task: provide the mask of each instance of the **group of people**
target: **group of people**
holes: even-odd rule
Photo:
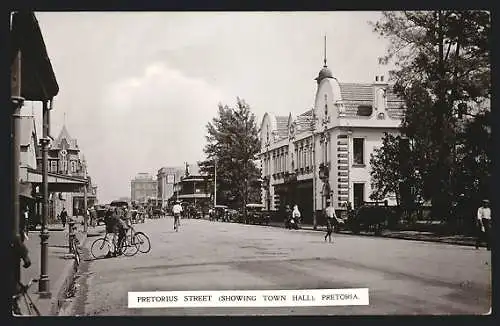
[[[327,230],[324,238],[326,243],[327,240],[332,243],[332,235],[334,231],[335,227],[337,227],[344,222],[343,220],[337,217],[336,212],[330,201],[327,201],[327,205],[323,212],[325,217],[326,221]],[[285,205],[285,218],[286,224],[289,224],[289,221],[292,220],[299,225],[302,223],[302,217],[298,205],[294,205],[292,210],[289,205]]]

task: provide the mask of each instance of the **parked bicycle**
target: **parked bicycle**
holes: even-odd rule
[[[70,224],[70,230],[68,234],[69,251],[72,254],[76,264],[79,265],[81,260],[81,258],[79,250],[80,242],[77,237],[76,235],[77,231],[76,223],[72,224]]]
[[[13,316],[41,316],[40,312],[31,298],[28,292],[29,289],[32,284],[39,281],[36,279],[32,279],[25,285],[19,282],[18,287],[18,293],[12,296],[12,312]],[[21,297],[25,305],[20,305]],[[24,309],[20,308],[23,307]]]
[[[109,233],[107,231],[103,238],[99,238],[94,241],[91,246],[91,251],[92,255],[95,259],[99,259],[103,258],[107,256],[111,253],[115,253],[117,248],[118,236],[116,233]],[[121,251],[125,256],[134,256],[139,251],[139,247],[138,243],[133,242],[130,236],[125,236],[122,246]],[[112,240],[107,239],[109,234],[112,234]]]

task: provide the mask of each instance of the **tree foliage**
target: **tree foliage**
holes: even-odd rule
[[[256,125],[256,118],[244,100],[238,98],[235,107],[219,104],[218,113],[206,126],[207,130],[206,139],[207,143],[204,149],[207,159],[199,164],[201,171],[207,173],[214,180],[215,164],[217,168],[217,203],[242,209],[248,202],[260,202],[260,186],[258,182],[261,174],[254,162],[255,155],[260,151],[260,142],[258,136],[258,129]]]
[[[454,179],[460,176],[456,146],[472,146],[465,139],[460,137],[460,127],[468,123],[457,112],[459,107],[465,115],[478,110],[489,109],[488,105],[484,106],[491,94],[490,65],[490,36],[491,32],[490,13],[486,11],[466,11],[447,10],[441,11],[385,12],[380,20],[373,24],[374,31],[391,42],[386,56],[379,59],[382,64],[395,61],[396,69],[390,72],[395,92],[406,101],[406,113],[401,128],[402,133],[411,139],[412,146],[411,157],[415,168],[422,174],[422,193],[425,198],[432,200],[434,217],[449,219],[451,204],[461,190],[456,188]],[[480,119],[477,123],[490,125],[489,119]],[[479,166],[474,166],[474,170],[467,173],[479,174]]]

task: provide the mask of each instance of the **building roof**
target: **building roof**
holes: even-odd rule
[[[68,149],[77,150],[78,150],[77,140],[71,137],[65,125],[64,124],[59,135],[52,146],[51,149],[58,149],[62,148],[62,141],[65,139],[69,147]]]
[[[372,103],[375,97],[374,89],[373,84],[367,83],[339,83],[341,94],[343,101],[347,102],[351,101],[358,102],[368,102]],[[403,100],[394,93],[393,88],[387,85],[386,90],[386,96],[387,102],[398,102],[399,104]]]
[[[278,137],[281,138],[287,137],[288,133],[288,116],[276,116],[277,128],[276,132]]]
[[[310,129],[312,120],[312,116],[313,110],[311,109],[299,115],[296,120],[296,124],[297,124],[300,131]]]

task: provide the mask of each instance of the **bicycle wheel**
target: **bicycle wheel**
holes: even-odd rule
[[[134,235],[132,243],[133,243],[137,244],[138,248],[138,250],[142,253],[147,253],[150,251],[151,247],[150,241],[148,237],[142,232],[136,232]]]
[[[100,259],[105,257],[108,253],[112,251],[112,245],[107,239],[103,238],[99,238],[94,241],[91,246],[91,252],[94,258],[96,259]]]
[[[122,249],[122,253],[126,256],[131,257],[129,256],[133,256],[138,253],[139,248],[138,244],[134,242],[132,237],[127,236],[124,240],[123,242]]]

